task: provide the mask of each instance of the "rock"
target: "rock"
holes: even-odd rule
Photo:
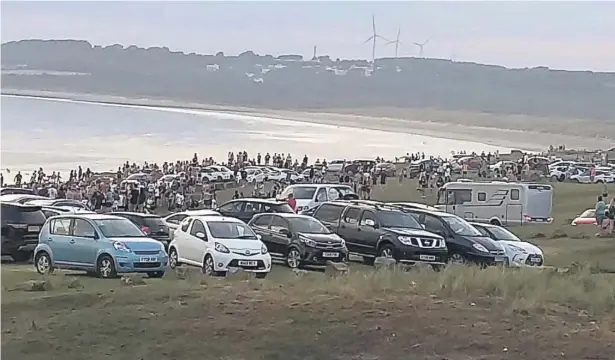
[[[123,285],[132,286],[146,285],[146,283],[142,276],[141,275],[133,274],[129,275],[126,275],[121,277],[121,282]]]
[[[83,287],[78,278],[73,278],[68,282],[67,286],[70,290],[71,289],[83,288]]]
[[[377,257],[374,261],[374,266],[377,270],[380,269],[393,269],[397,263],[396,259],[381,257]]]
[[[241,268],[233,267],[228,267],[227,273],[226,274],[226,278],[234,280],[248,280],[252,278],[253,277],[251,273],[245,271]]]
[[[348,265],[341,263],[337,262],[327,261],[325,269],[325,275],[332,277],[342,276],[343,275],[347,275],[349,270]]]
[[[177,278],[183,280],[187,279],[189,272],[188,267],[184,266],[180,266],[175,268],[175,273]]]
[[[292,269],[293,274],[295,274],[297,276],[301,277],[308,274],[308,272],[307,270],[299,269]]]
[[[29,280],[25,285],[25,290],[28,291],[48,291],[52,289],[51,281],[47,280]]]

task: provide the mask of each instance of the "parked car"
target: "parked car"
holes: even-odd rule
[[[450,263],[461,264],[473,263],[480,266],[505,265],[507,259],[504,248],[495,241],[484,235],[462,218],[452,214],[421,209],[404,208],[403,211],[414,216],[418,221],[426,230],[439,235],[445,239],[448,249]]]
[[[173,213],[167,216],[163,219],[164,224],[170,229],[171,233],[171,238],[173,235],[173,230],[177,229],[179,225],[183,220],[189,216],[220,216],[220,214],[214,210],[204,209],[199,210],[189,210],[181,212]]]
[[[385,172],[386,176],[389,177],[395,177],[396,175],[396,168],[395,164],[387,162],[383,163],[378,163],[375,167],[375,173],[377,174],[381,172]]]
[[[233,171],[224,166],[216,165],[212,165],[202,169],[202,174],[207,174],[207,178],[211,181],[216,181],[220,182],[225,181],[230,181],[234,179]]]
[[[34,200],[49,200],[49,198],[41,196],[30,194],[9,194],[5,195],[0,195],[0,202],[10,202],[15,203],[24,204],[27,202]]]
[[[514,267],[541,266],[544,264],[544,256],[543,252],[538,246],[522,240],[513,233],[505,228],[495,225],[471,222],[470,224],[483,234],[503,245],[508,259],[508,265]]]
[[[348,251],[345,245],[345,241],[325,227],[322,223],[312,217],[290,213],[279,213],[277,214],[259,214],[253,217],[248,225],[261,237],[273,258],[283,259],[284,263],[290,268],[298,268],[304,265],[324,265],[327,261],[340,262],[346,262],[348,255]]]
[[[122,217],[105,214],[70,214],[56,216],[47,220],[39,235],[39,242],[34,252],[34,261],[36,270],[41,274],[47,274],[53,272],[56,268],[76,270],[81,270],[96,274],[102,278],[112,278],[121,273],[146,273],[149,277],[158,278],[164,275],[168,260],[167,254],[160,242],[150,238],[133,223]]]
[[[16,195],[14,194],[20,195],[18,194],[25,195],[34,195],[34,193],[33,189],[16,187],[2,187],[4,188],[0,188],[0,195]]]
[[[246,181],[250,183],[261,183],[265,181],[265,173],[261,170],[257,168],[249,168],[245,169],[247,177]]]
[[[583,225],[594,225],[598,226],[597,221],[595,214],[595,209],[587,209],[582,213],[572,220],[571,224],[572,226]]]
[[[609,172],[601,171],[596,171],[596,175],[592,181],[590,175],[590,171],[587,171],[570,176],[570,180],[574,182],[587,184],[592,183],[611,183],[615,182],[615,174]]]
[[[256,215],[262,213],[289,213],[294,214],[293,210],[286,201],[273,199],[251,198],[242,198],[229,201],[223,204],[215,210],[224,216],[225,216],[239,219],[247,223]]]
[[[47,199],[41,199],[29,200],[25,202],[25,204],[41,206],[48,207],[67,207],[78,208],[86,210],[90,210],[87,205],[83,202],[77,200],[65,199],[51,199],[45,198]]]
[[[1,226],[1,251],[2,255],[9,255],[17,262],[24,262],[29,260],[38,243],[38,236],[41,229],[46,220],[45,216],[40,206],[23,205],[16,203],[2,202],[0,218]]]
[[[41,209],[44,214],[46,218],[53,216],[64,214],[73,214],[77,213],[82,214],[95,213],[91,211],[86,209],[76,207],[64,206],[42,206]]]
[[[383,203],[359,201],[335,201],[322,204],[314,213],[313,217],[321,222],[331,231],[335,233],[345,240],[349,253],[363,257],[365,263],[372,264],[376,257],[382,257],[393,258],[400,262],[411,263],[428,263],[438,268],[447,262],[448,256],[446,244],[441,236],[424,230],[415,218],[401,211],[396,207],[389,206]]]
[[[327,164],[326,171],[329,172],[341,172],[348,163],[346,160],[333,160]]]
[[[180,264],[184,264],[201,267],[204,274],[215,276],[225,275],[230,267],[241,268],[245,271],[253,272],[259,278],[264,278],[271,270],[271,257],[267,248],[260,238],[250,227],[240,220],[228,217],[212,216],[190,216],[182,221],[181,226],[175,231],[174,238],[169,247],[170,267],[174,268]]]
[[[113,215],[125,218],[129,220],[139,227],[146,235],[160,242],[164,247],[166,251],[171,240],[171,231],[160,216],[152,214],[129,212],[114,212]]]
[[[281,199],[286,200],[289,194],[292,194],[297,203],[297,212],[305,211],[313,208],[324,202],[342,199],[348,200],[353,199],[358,199],[358,196],[350,186],[338,184],[294,184],[286,187],[279,197]]]

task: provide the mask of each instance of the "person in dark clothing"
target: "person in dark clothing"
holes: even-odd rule
[[[135,187],[130,188],[129,197],[130,195],[129,204],[129,211],[132,212],[136,211],[138,203],[139,197],[139,189]]]
[[[101,208],[103,204],[103,202],[105,198],[103,194],[99,190],[95,190],[90,200],[93,205],[94,209],[94,211],[100,211]]]
[[[381,172],[380,175],[380,181],[381,185],[385,185],[386,183],[386,174],[385,172]]]

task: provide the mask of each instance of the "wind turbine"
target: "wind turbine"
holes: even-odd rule
[[[395,58],[398,58],[398,50],[400,43],[401,45],[400,38],[400,28],[398,28],[397,36],[395,41],[390,41],[385,45],[395,44]]]
[[[373,32],[372,36],[365,41],[365,43],[367,43],[371,41],[373,41],[372,50],[372,72],[375,66],[375,58],[376,46],[377,38],[379,38],[383,40],[388,41],[387,39],[381,36],[376,33],[375,17],[376,16],[372,14],[372,18]]]
[[[427,39],[425,42],[421,43],[414,42],[415,45],[419,47],[419,55],[421,58],[423,57],[424,47],[430,40],[431,39]]]

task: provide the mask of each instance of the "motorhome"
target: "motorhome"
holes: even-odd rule
[[[469,221],[482,222],[498,225],[547,224],[552,222],[552,201],[553,191],[552,186],[545,184],[522,183],[491,181],[493,182],[453,182],[447,183],[439,190],[436,207],[441,211],[454,214]]]

